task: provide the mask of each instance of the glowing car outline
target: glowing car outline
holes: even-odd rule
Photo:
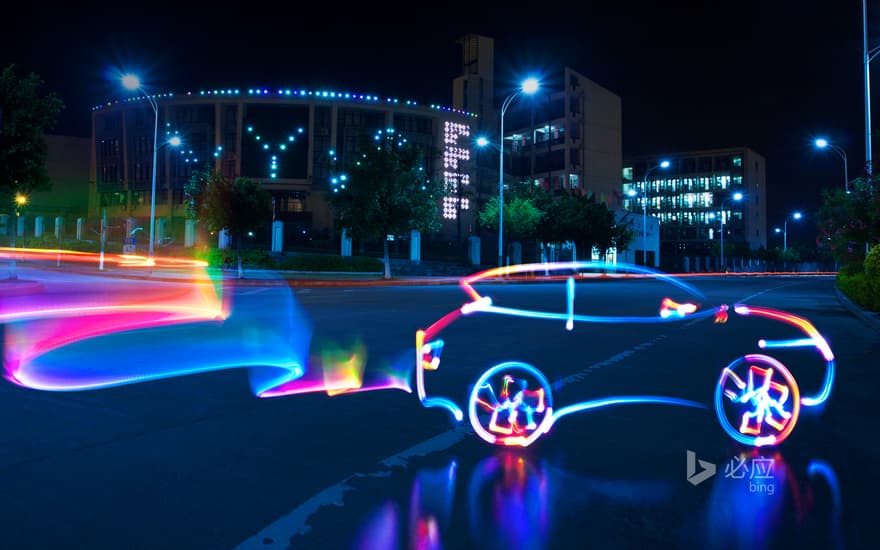
[[[716,415],[724,431],[733,439],[743,444],[758,447],[780,444],[794,429],[801,407],[819,406],[829,398],[836,369],[834,355],[827,341],[807,319],[787,312],[743,304],[713,306],[702,311],[693,302],[678,303],[667,297],[663,299],[657,316],[643,317],[577,315],[573,312],[575,272],[589,269],[593,274],[578,273],[577,277],[647,277],[666,281],[704,302],[706,298],[696,289],[675,277],[659,271],[631,264],[588,261],[522,264],[485,270],[461,279],[459,284],[471,300],[416,333],[416,385],[418,398],[423,406],[446,408],[458,423],[464,420],[464,409],[446,397],[428,396],[425,387],[425,370],[438,370],[444,343],[438,336],[447,326],[460,318],[480,313],[521,316],[547,320],[564,321],[567,330],[572,330],[574,322],[637,323],[671,322],[712,317],[716,323],[726,323],[731,308],[738,316],[756,316],[784,322],[800,330],[806,337],[792,340],[758,340],[759,349],[811,347],[820,353],[825,363],[825,377],[819,394],[802,397],[796,381],[786,366],[773,357],[762,353],[751,353],[739,357],[723,368],[716,384],[714,402]],[[680,398],[641,395],[612,397],[582,402],[553,410],[551,386],[542,372],[531,365],[517,361],[507,361],[488,367],[477,380],[469,393],[467,413],[474,432],[489,444],[528,446],[549,430],[556,420],[570,413],[617,404],[654,403],[706,408],[703,404]],[[555,313],[500,307],[494,304],[491,297],[481,295],[474,287],[474,283],[497,278],[544,272],[549,282],[551,271],[569,271],[566,279],[567,307],[565,312]],[[739,428],[730,422],[724,406],[728,403],[754,408],[743,413]],[[497,396],[491,382],[492,377],[501,374],[502,384]],[[479,418],[478,405],[490,413],[487,426]],[[506,414],[506,425],[499,424],[499,410]],[[736,371],[745,364],[748,376],[739,376]],[[538,389],[528,390],[529,378],[537,382]],[[519,393],[510,393],[510,384],[519,385]],[[775,434],[764,434],[765,425],[776,430]],[[772,380],[777,372],[782,379]]]

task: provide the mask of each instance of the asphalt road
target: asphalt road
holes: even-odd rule
[[[771,307],[809,318],[826,337],[836,354],[837,376],[828,404],[801,412],[796,428],[781,446],[754,451],[732,440],[721,428],[712,405],[717,376],[733,359],[755,351],[758,338],[792,338],[773,321],[732,316],[727,323],[688,320],[655,324],[576,323],[570,332],[560,321],[477,315],[447,327],[440,369],[425,375],[429,392],[464,404],[471,386],[487,367],[508,360],[532,364],[547,376],[556,407],[619,395],[667,396],[694,401],[706,408],[648,404],[610,406],[567,415],[528,449],[494,447],[475,436],[467,420],[458,425],[444,409],[422,407],[415,394],[397,388],[330,395],[318,392],[261,399],[254,396],[247,368],[215,370],[87,391],[39,391],[2,381],[0,391],[0,546],[11,548],[451,548],[715,547],[724,548],[817,547],[874,548],[878,534],[873,512],[878,488],[875,395],[880,333],[844,305],[827,277],[730,277],[687,280],[705,294],[705,304],[741,303]],[[225,324],[176,325],[97,337],[45,355],[69,376],[109,368],[172,371],[175,365],[238,364],[237,346],[260,341],[262,350],[291,357],[285,335],[310,342],[310,364],[363,360],[365,386],[411,373],[415,333],[467,300],[458,286],[295,289],[285,286],[227,288],[233,313]],[[655,314],[670,285],[651,281],[580,282],[575,293],[576,312],[593,315]],[[565,284],[490,284],[481,288],[499,305],[565,311]],[[57,274],[47,277],[40,292],[62,302],[78,288],[115,296],[134,295],[170,284],[80,277],[73,282]],[[823,365],[811,359],[785,361],[805,394],[822,386]],[[687,480],[687,454],[716,466],[717,472],[695,486]],[[780,358],[803,351],[779,349],[772,352]]]

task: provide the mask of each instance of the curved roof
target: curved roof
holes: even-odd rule
[[[360,102],[373,104],[400,105],[412,107],[425,107],[436,110],[459,114],[476,118],[478,114],[435,104],[422,105],[413,100],[401,100],[395,97],[381,97],[376,95],[347,92],[342,92],[334,90],[309,90],[302,88],[281,88],[251,87],[246,89],[236,88],[201,90],[197,92],[189,91],[183,94],[167,93],[149,95],[155,100],[196,97],[217,97],[224,98],[241,96],[259,98],[287,98],[310,99],[333,101]],[[139,95],[134,97],[113,100],[93,107],[93,111],[122,104],[143,102],[146,96]]]

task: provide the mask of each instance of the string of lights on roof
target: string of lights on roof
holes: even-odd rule
[[[411,100],[402,101],[397,98],[389,97],[383,99],[375,95],[320,90],[316,91],[301,89],[280,88],[274,91],[266,88],[249,88],[243,93],[241,89],[235,88],[203,90],[196,92],[186,92],[185,97],[200,96],[242,96],[240,95],[267,97],[287,97],[312,98],[347,101],[359,101],[392,104],[401,104],[412,107],[419,106],[418,102]],[[110,101],[92,108],[93,111],[117,105],[145,101],[145,96],[139,96]],[[430,109],[461,114],[476,118],[478,114],[435,104],[429,104]],[[148,97],[156,100],[172,98],[176,94],[170,93],[152,94]]]

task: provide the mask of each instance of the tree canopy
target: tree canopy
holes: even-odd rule
[[[594,247],[602,251],[615,247],[619,250],[627,249],[633,234],[625,224],[617,223],[614,212],[603,203],[598,202],[594,196],[568,191],[555,192],[537,187],[517,194],[505,200],[504,219],[504,231],[513,239],[523,239],[536,238],[548,244],[561,244],[569,241],[574,242],[578,249],[590,253]],[[486,228],[498,230],[498,198],[492,197],[480,213],[481,224]]]
[[[845,264],[863,262],[866,252],[866,244],[877,243],[880,238],[880,194],[874,191],[878,180],[871,181],[866,178],[857,178],[850,183],[850,194],[839,188],[824,190],[822,196],[822,204],[819,210],[817,222],[818,232],[816,241],[819,248],[830,251],[833,256]]]
[[[238,263],[239,277],[243,276],[240,250],[242,237],[249,232],[259,229],[269,218],[271,211],[271,195],[257,183],[242,177],[231,180],[215,172],[206,175],[198,173],[193,175],[192,185],[204,184],[204,191],[198,194],[198,210],[199,218],[209,230],[218,232],[225,229],[233,240],[235,248],[238,253]]]
[[[438,228],[439,202],[443,192],[442,181],[432,181],[426,168],[432,152],[417,146],[392,130],[380,131],[370,140],[362,140],[358,145],[354,161],[332,177],[329,203],[337,219],[338,227],[345,229],[356,239],[377,238],[382,239],[386,278],[390,278],[390,265],[387,236],[404,234],[411,230],[429,232]]]
[[[41,95],[40,91],[44,83],[35,72],[21,79],[16,75],[14,66],[10,65],[0,72],[0,199],[3,205],[0,211],[12,210],[15,205],[14,200],[16,193],[26,196],[33,192],[47,190],[51,185],[46,168],[47,146],[43,137],[44,131],[53,127],[64,105],[61,99],[52,93]]]

